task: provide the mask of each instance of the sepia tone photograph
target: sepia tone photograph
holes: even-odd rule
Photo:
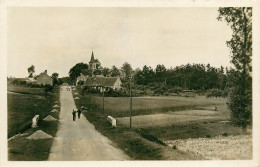
[[[97,7],[43,7],[9,6],[6,10],[6,35],[7,123],[7,157],[9,162],[20,161],[121,161],[154,160],[158,161],[229,160],[253,160],[253,127],[252,54],[253,42],[252,32],[253,22],[253,7]]]

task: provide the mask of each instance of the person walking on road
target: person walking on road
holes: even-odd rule
[[[73,114],[73,121],[75,121],[76,117],[76,110],[73,109],[72,116]]]
[[[78,119],[80,119],[81,110],[79,108],[77,111],[78,115]]]

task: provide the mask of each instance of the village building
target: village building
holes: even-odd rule
[[[53,81],[51,77],[47,74],[47,70],[45,70],[45,71],[37,76],[36,79],[37,84],[48,85],[53,85]]]
[[[87,78],[86,82],[85,82],[84,86],[90,87],[96,89],[98,89],[102,91],[103,89],[106,90],[111,90],[109,89],[116,90],[120,90],[122,88],[121,85],[122,83],[119,77],[105,77],[101,75],[97,76]]]
[[[115,90],[119,90],[123,87],[121,87],[122,81],[121,83],[120,77],[105,77],[102,75],[94,75],[94,71],[97,70],[101,70],[102,72],[102,68],[100,63],[98,59],[95,59],[93,51],[92,50],[91,58],[89,63],[89,67],[92,71],[92,76],[82,74],[82,72],[77,78],[76,82],[76,86],[80,85],[102,90],[104,87],[105,89],[106,90],[111,89]]]
[[[86,76],[81,73],[80,74],[79,78],[78,76],[76,82],[76,86],[81,85],[85,83],[87,79],[87,76]]]

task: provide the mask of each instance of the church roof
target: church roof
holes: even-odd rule
[[[115,82],[117,81],[118,77],[90,77],[92,78],[87,78],[86,82],[85,83],[86,86],[114,86]]]

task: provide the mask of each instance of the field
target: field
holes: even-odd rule
[[[20,136],[8,142],[9,152],[9,160],[43,160],[48,158],[49,151],[52,141],[52,139],[37,141],[31,141],[26,139],[27,136],[32,134],[37,130],[42,130],[51,135],[55,136],[57,130],[58,122],[50,122],[46,123],[43,119],[48,115],[52,115],[53,117],[58,118],[58,113],[50,113],[55,100],[59,101],[59,87],[55,88],[55,93],[44,93],[44,90],[41,88],[31,88],[19,86],[8,85],[8,93],[7,97],[8,103],[8,138],[9,138],[17,134],[25,134],[24,136]],[[31,129],[32,119],[35,115],[39,115],[40,117],[38,124],[38,128]],[[42,147],[41,151],[35,151],[39,148],[36,147]]]
[[[222,145],[224,148],[224,143],[228,143],[225,148],[235,148],[229,145],[236,143],[236,149],[237,154],[233,157],[229,157],[229,159],[250,159],[252,156],[252,150],[250,150],[250,140],[247,145],[242,145],[239,139],[242,133],[242,128],[233,126],[229,121],[230,112],[226,104],[226,99],[222,98],[207,98],[202,96],[192,97],[165,96],[155,97],[137,97],[133,98],[133,106],[132,129],[129,128],[129,98],[125,97],[105,97],[105,115],[111,115],[117,118],[117,128],[111,128],[102,111],[103,102],[101,97],[90,95],[84,96],[80,95],[79,90],[77,90],[78,94],[73,96],[81,99],[75,100],[77,107],[85,106],[89,108],[89,111],[83,113],[91,123],[95,125],[96,129],[113,141],[131,157],[138,160],[147,159],[169,160],[215,159],[226,159],[217,155],[217,151],[222,151],[224,155],[228,154],[228,149],[224,150],[211,148],[206,143],[203,147],[203,142],[212,143],[213,147],[217,147],[216,143],[222,143],[218,140],[218,136],[223,136]],[[202,141],[200,144],[204,152],[214,152],[214,156],[209,158],[208,156],[201,153],[194,153],[192,145],[190,146],[191,150],[188,150],[185,146],[185,144],[177,146],[177,149],[173,149],[170,142],[177,141]],[[253,138],[250,134],[245,136],[249,140]],[[241,153],[246,150],[246,156]],[[217,107],[217,111],[214,111],[215,107]]]
[[[242,160],[247,160],[252,159],[252,137],[249,135],[240,135],[236,136],[230,136],[226,137],[222,136],[218,136],[213,138],[204,138],[188,139],[182,140],[164,141],[171,147],[175,147],[181,151],[190,153],[191,154],[197,157],[201,157],[201,159],[212,160],[235,160],[233,159]]]
[[[214,110],[215,105],[217,107],[225,105],[227,99],[221,98],[206,98],[205,96],[189,97],[178,97],[173,96],[171,97],[133,97],[132,108],[132,116],[141,115],[146,115],[151,114],[162,113],[172,111],[179,111],[197,109],[208,107],[208,110]],[[104,104],[105,115],[111,115],[115,117],[125,117],[130,115],[130,102],[129,97],[105,97]],[[103,98],[98,96],[88,96],[83,97],[87,99],[84,104],[95,105],[96,110],[103,111]],[[77,96],[82,97],[81,94]]]
[[[31,95],[45,95],[44,89],[42,88],[33,88],[22,86],[17,85],[13,85],[9,84],[7,88],[7,91],[10,93],[28,94]]]
[[[198,122],[219,120],[219,121],[228,119],[229,118],[225,117],[219,113],[214,111],[202,110],[184,110],[186,111],[167,112],[169,113],[153,114],[149,115],[133,116],[132,119],[132,126],[138,128],[152,127],[156,127],[161,126],[159,127],[167,126],[171,126],[174,124],[178,124],[190,122]],[[128,126],[129,124],[129,117],[124,117],[122,118],[117,118],[118,124],[122,126]]]

